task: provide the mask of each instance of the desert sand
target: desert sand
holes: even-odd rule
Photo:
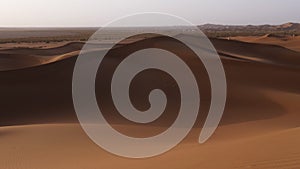
[[[170,151],[156,157],[136,160],[119,157],[106,152],[91,141],[81,128],[77,120],[72,103],[72,74],[77,55],[84,43],[74,42],[57,47],[43,49],[23,48],[4,49],[0,51],[1,58],[0,85],[1,100],[0,123],[0,167],[7,169],[25,169],[42,168],[71,169],[122,168],[127,169],[154,168],[158,169],[171,168],[177,169],[188,168],[219,169],[263,169],[267,168],[285,169],[300,168],[300,103],[300,63],[299,59],[300,53],[296,51],[300,45],[300,41],[292,42],[294,47],[290,47],[276,41],[276,45],[267,40],[264,44],[263,38],[258,41],[252,41],[248,39],[236,38],[235,40],[217,39],[210,39],[221,56],[227,78],[228,94],[225,111],[220,125],[213,136],[205,144],[198,144],[197,140],[207,113],[207,105],[210,95],[208,91],[207,76],[202,66],[194,63],[191,53],[184,60],[192,65],[200,79],[199,83],[203,85],[200,91],[203,95],[198,119],[193,129],[183,142]],[[111,110],[106,116],[114,128],[129,135],[144,137],[162,131],[172,122],[174,111],[172,107],[166,113],[170,118],[163,117],[149,126],[138,125],[127,121],[118,116],[109,100],[103,100],[104,109]],[[112,55],[105,60],[106,65],[115,65],[118,59],[116,55],[145,46],[166,47],[172,49],[179,54],[182,52],[179,44],[162,37],[156,37],[128,44],[115,49]],[[142,109],[147,107],[143,93],[139,95],[141,87],[149,92],[152,85],[163,87],[171,97],[178,96],[170,91],[177,89],[173,81],[167,75],[162,75],[160,80],[152,82],[135,80],[134,85],[136,90],[132,94],[134,103]],[[100,99],[107,94],[107,84],[111,79],[100,74],[95,83],[100,89],[95,91]],[[157,72],[148,73],[148,80],[157,77]],[[111,71],[112,67],[106,66],[103,71]],[[171,99],[172,103],[177,103],[177,99]],[[102,84],[101,78],[106,78]]]

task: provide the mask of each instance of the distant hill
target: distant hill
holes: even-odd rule
[[[206,24],[198,26],[201,30],[205,32],[208,36],[213,36],[217,37],[224,36],[239,36],[254,35],[258,35],[258,36],[267,34],[278,35],[300,35],[300,23],[294,23],[290,22],[285,24],[277,25],[267,25],[269,24],[261,25],[224,25],[210,24]]]

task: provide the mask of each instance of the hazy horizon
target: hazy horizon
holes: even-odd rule
[[[250,1],[240,0],[229,0],[225,1],[207,0],[188,0],[184,1],[178,0],[167,0],[163,1],[157,0],[148,1],[142,0],[129,0],[125,1],[119,0],[104,1],[94,0],[74,0],[70,1],[50,0],[12,0],[8,1],[4,1],[0,7],[0,18],[1,22],[0,27],[100,27],[111,21],[124,16],[144,12],[156,12],[167,13],[181,17],[186,19],[197,25],[209,24],[234,25],[264,25],[262,24],[278,25],[289,22],[300,23],[299,10],[300,2],[295,0],[280,1],[264,0],[266,1],[254,0]]]
[[[1,26],[0,24],[0,29],[12,28],[19,29],[39,29],[56,29],[54,28],[63,29],[67,28],[82,29],[95,29],[103,27],[101,26],[65,26]],[[289,21],[287,22],[275,24],[263,23],[265,24],[227,24],[215,23],[211,23],[197,24],[197,26],[201,26],[209,24],[212,25],[232,26],[250,26],[248,25],[255,26],[270,25],[272,26],[281,25],[289,23],[293,23],[300,24],[300,22],[295,22]],[[127,28],[134,27],[140,27],[138,26],[124,26],[124,28],[129,27]],[[182,26],[183,27],[187,25],[172,25],[174,26],[178,26],[178,27]],[[156,26],[159,27],[172,27],[170,26]],[[147,26],[140,26],[141,28],[144,27],[149,27]]]

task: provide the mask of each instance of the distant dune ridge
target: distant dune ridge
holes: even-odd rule
[[[111,72],[116,64],[121,61],[122,54],[145,47],[164,47],[183,57],[184,61],[190,65],[198,81],[201,97],[201,106],[196,124],[191,132],[183,142],[171,151],[154,158],[135,160],[118,157],[107,152],[95,145],[87,136],[80,127],[73,107],[72,96],[72,77],[74,65],[78,55],[84,43],[77,40],[67,41],[58,46],[41,48],[32,47],[8,48],[0,48],[0,91],[1,95],[0,110],[0,168],[13,169],[49,168],[66,169],[122,168],[126,169],[155,168],[161,169],[168,168],[180,169],[185,168],[225,169],[230,168],[245,168],[262,169],[269,168],[288,169],[300,167],[300,116],[299,112],[300,108],[300,52],[296,50],[300,45],[300,41],[289,35],[285,35],[283,40],[281,34],[265,34],[257,36],[242,36],[215,38],[210,39],[220,55],[226,74],[228,89],[228,96],[224,114],[220,125],[213,137],[205,144],[199,145],[197,141],[200,131],[206,117],[210,98],[210,87],[207,74],[203,65],[196,62],[192,53],[186,53],[181,44],[164,37],[155,37],[133,41],[117,46],[104,61],[104,68],[97,71]],[[96,93],[98,101],[105,111],[105,116],[115,129],[130,136],[145,137],[159,133],[165,130],[175,119],[178,106],[178,87],[172,78],[158,71],[148,71],[134,79],[130,96],[134,105],[141,110],[147,109],[148,105],[147,100],[148,92],[157,87],[162,89],[166,92],[170,104],[161,118],[147,126],[133,123],[119,116],[109,98],[109,83],[111,79],[104,74],[98,73],[96,80]],[[278,26],[266,26],[262,29],[286,29],[293,30],[297,28],[297,24],[290,23]],[[95,49],[87,52],[104,52],[106,48],[105,44],[99,45]],[[221,26],[206,25],[205,27],[220,29]]]
[[[257,61],[283,65],[295,67],[299,67],[299,54],[296,50],[300,50],[299,46],[300,42],[300,37],[293,38],[287,37],[277,36],[270,34],[262,36],[258,37],[254,37],[242,36],[232,37],[230,41],[222,39],[215,38],[211,38],[211,40],[214,45],[219,53],[225,57],[247,60]],[[37,66],[58,61],[62,59],[78,55],[80,51],[84,44],[83,42],[70,42],[58,47],[42,49],[36,48],[13,48],[0,50],[0,71],[17,69],[30,67]],[[257,42],[255,43],[243,43],[245,42]],[[96,49],[99,45],[95,44]],[[102,48],[105,48],[105,45],[102,45]]]

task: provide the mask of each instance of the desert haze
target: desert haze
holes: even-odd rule
[[[212,137],[205,144],[198,144],[198,137],[206,117],[210,98],[208,78],[203,65],[195,63],[191,53],[185,53],[184,61],[193,67],[201,85],[201,106],[197,121],[191,132],[177,147],[159,156],[145,159],[129,159],[116,156],[105,151],[92,142],[80,127],[73,107],[72,96],[72,74],[77,57],[87,38],[95,32],[97,28],[0,28],[0,91],[1,95],[0,110],[0,168],[11,169],[32,169],[36,168],[51,169],[87,169],[106,168],[139,169],[143,168],[160,169],[168,168],[177,169],[189,168],[220,169],[300,169],[300,28],[298,23],[288,23],[283,25],[241,26],[227,26],[210,24],[199,26],[209,37],[220,56],[226,73],[228,95],[224,114],[220,125]],[[153,135],[165,130],[173,121],[178,107],[167,107],[165,116],[147,126],[129,122],[118,114],[110,101],[101,99],[107,92],[107,84],[111,79],[100,74],[96,80],[96,90],[97,98],[104,106],[103,110],[110,110],[105,116],[115,129],[128,135],[142,137]],[[137,77],[133,83],[134,88],[131,94],[134,105],[141,109],[146,109],[145,96],[151,90],[153,86],[162,88],[170,97],[170,103],[178,103],[176,91],[178,87],[170,76],[153,71],[145,73],[147,77]],[[103,71],[112,71],[110,65],[116,65],[121,54],[145,47],[162,47],[167,48],[180,55],[184,52],[183,47],[177,42],[162,36],[151,36],[147,38],[137,38],[126,41],[116,46],[110,56],[105,59]],[[106,44],[111,42],[107,40],[100,44],[95,44],[95,49],[87,52],[102,52],[106,50]]]

